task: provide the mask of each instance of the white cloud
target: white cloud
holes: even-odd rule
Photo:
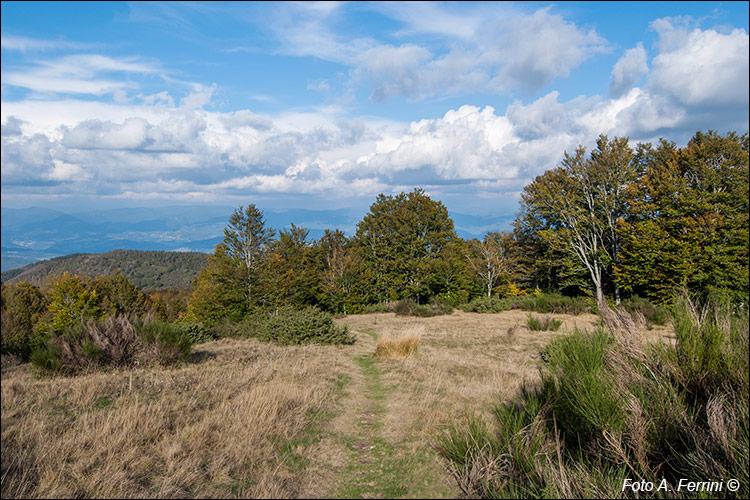
[[[748,34],[744,29],[734,29],[729,33],[723,34],[711,29],[707,30],[694,29],[690,31],[665,19],[655,21],[652,25],[659,34],[661,51],[652,61],[652,70],[648,84],[649,90],[655,93],[667,95],[688,106],[722,106],[742,104],[747,105],[750,67],[748,61],[750,49]]]
[[[684,28],[669,19],[653,23],[659,34],[658,52],[650,62],[641,44],[625,52],[613,69],[610,97],[585,96],[563,101],[556,90],[530,102],[515,101],[504,110],[468,105],[449,110],[441,117],[404,123],[372,118],[351,119],[336,106],[268,115],[245,109],[217,112],[210,105],[217,87],[193,85],[192,92],[178,102],[166,90],[107,103],[81,99],[22,100],[2,103],[2,193],[50,193],[149,199],[223,200],[254,194],[299,193],[330,201],[422,186],[450,200],[469,192],[473,199],[495,197],[496,203],[511,203],[528,180],[557,164],[564,152],[582,144],[591,147],[599,134],[630,136],[632,140],[655,140],[659,135],[686,139],[698,129],[747,130],[748,36],[744,29],[725,32]],[[352,76],[369,83],[381,98],[397,95],[420,98],[446,89],[479,89],[495,77],[497,85],[534,85],[559,76],[604,47],[602,39],[544,10],[522,19],[530,23],[548,21],[535,43],[514,55],[515,45],[491,44],[514,31],[500,30],[483,40],[481,50],[461,43],[440,55],[417,44],[379,45],[352,52]],[[95,82],[100,74],[123,73],[152,74],[159,66],[133,59],[65,58],[38,65],[37,70]],[[547,42],[554,33],[561,35],[560,47],[577,48],[551,69],[533,65],[514,74],[513,56],[525,60],[546,49],[554,56],[559,47]],[[469,20],[453,35],[458,39],[478,21],[481,28],[489,20]],[[451,31],[449,26],[436,26],[437,31]],[[415,22],[411,30],[428,29]],[[479,59],[488,63],[480,70]]]
[[[131,73],[152,74],[157,72],[158,68],[150,64],[139,61],[133,58],[118,59],[95,54],[80,54],[67,56],[53,60],[38,61],[35,67],[24,71],[15,71],[9,72],[3,76],[3,84],[29,89],[36,92],[52,93],[90,94],[99,96],[119,91],[128,88],[133,88],[138,85],[130,81],[98,78],[103,73]]]
[[[64,40],[51,40],[31,38],[22,36],[9,35],[3,34],[0,38],[0,47],[5,50],[11,50],[24,52],[31,51],[72,50],[88,50],[95,47],[98,44],[92,44],[76,42]]]
[[[378,101],[397,96],[414,99],[464,92],[504,93],[515,90],[532,93],[550,84],[557,78],[565,78],[586,60],[609,49],[608,43],[592,29],[586,30],[545,8],[527,14],[503,5],[481,6],[476,10],[467,12],[433,3],[415,3],[405,7],[397,3],[376,5],[370,7],[403,23],[405,28],[396,32],[396,36],[428,34],[442,37],[430,47],[413,42],[397,45],[378,41],[364,36],[347,36],[342,33],[340,9],[337,5],[321,11],[309,6],[296,4],[276,14],[272,27],[284,55],[310,56],[338,63],[351,68],[350,86],[370,85],[372,100]]]
[[[648,73],[647,56],[646,51],[640,41],[634,48],[628,49],[615,65],[612,71],[609,86],[609,95],[616,98],[621,96],[635,85],[642,77]]]

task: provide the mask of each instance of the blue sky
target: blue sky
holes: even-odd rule
[[[454,211],[483,215],[511,215],[523,186],[546,169],[556,167],[564,151],[582,144],[590,147],[599,134],[630,137],[632,142],[666,138],[683,145],[696,130],[748,131],[748,2],[587,2],[417,3],[109,2],[2,2],[2,203],[4,207],[47,206],[61,209],[192,204],[256,205],[271,208],[337,208],[369,206],[377,195],[422,187]]]

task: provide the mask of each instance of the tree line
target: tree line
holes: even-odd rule
[[[556,292],[569,296],[591,296],[601,305],[636,296],[660,303],[669,302],[682,289],[703,293],[719,292],[747,305],[748,295],[748,134],[697,132],[684,148],[666,140],[632,147],[628,138],[600,136],[592,152],[581,146],[565,155],[558,166],[540,175],[524,188],[513,229],[468,240],[458,237],[446,207],[419,189],[394,195],[379,194],[351,237],[338,230],[326,230],[321,238],[311,241],[308,230],[294,225],[278,231],[266,226],[262,211],[252,204],[237,208],[230,217],[223,239],[193,282],[188,296],[145,295],[121,276],[91,280],[67,275],[40,288],[26,283],[2,286],[3,346],[8,332],[60,328],[77,318],[152,311],[171,321],[178,320],[211,326],[226,322],[237,322],[259,310],[313,306],[336,315],[369,311],[373,306],[408,299],[420,304],[439,301],[456,307],[476,299]]]
[[[636,295],[658,302],[668,302],[682,289],[706,292],[721,290],[746,304],[748,291],[748,135],[698,132],[683,149],[668,141],[631,147],[627,138],[600,136],[590,154],[583,146],[565,155],[559,166],[540,175],[524,188],[513,231],[487,233],[482,239],[465,240],[457,236],[446,207],[420,189],[396,195],[379,195],[351,238],[338,231],[326,231],[321,239],[310,242],[307,230],[294,225],[277,233],[265,225],[262,212],[253,205],[237,208],[230,220],[223,239],[194,283],[187,314],[196,321],[211,322],[242,317],[255,307],[278,307],[282,304],[314,305],[334,313],[356,313],[370,305],[408,298],[420,303],[438,299],[458,305],[478,296],[504,296],[539,291],[592,296],[600,303]]]

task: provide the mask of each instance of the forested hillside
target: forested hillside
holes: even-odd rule
[[[60,275],[65,272],[93,278],[118,272],[140,289],[178,289],[185,290],[189,288],[192,280],[206,263],[208,258],[207,254],[190,252],[142,251],[134,250],[117,250],[100,254],[74,254],[39,262],[2,273],[2,282],[15,283],[25,281],[39,285],[52,276]]]

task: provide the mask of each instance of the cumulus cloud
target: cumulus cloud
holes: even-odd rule
[[[370,118],[352,119],[332,108],[267,115],[248,109],[217,111],[210,105],[216,86],[197,86],[176,105],[177,99],[165,91],[114,103],[79,99],[57,100],[25,100],[2,103],[2,193],[70,193],[141,199],[221,200],[250,195],[307,194],[330,200],[410,189],[418,185],[447,200],[469,192],[474,200],[513,204],[524,184],[559,162],[563,152],[582,144],[591,148],[598,135],[629,136],[633,140],[686,139],[698,129],[748,130],[748,35],[743,29],[721,33],[668,19],[652,23],[660,38],[651,61],[640,43],[624,53],[613,68],[609,97],[583,96],[564,101],[556,90],[526,102],[517,99],[505,109],[467,105],[448,110],[442,116],[406,123]],[[515,47],[501,44],[478,51],[458,46],[440,55],[414,44],[372,46],[351,56],[357,77],[372,84],[376,99],[399,95],[419,98],[437,90],[440,79],[456,89],[482,85],[504,74],[502,85],[531,85],[561,75],[606,45],[595,33],[574,26],[542,9],[531,22],[549,21],[549,33],[518,56],[522,60],[544,50],[546,37],[558,33],[580,49],[551,69],[533,68],[513,73],[512,56],[502,53]],[[86,60],[90,66],[138,71],[139,60]],[[459,40],[466,31],[487,21],[480,19],[468,21],[454,34]],[[485,58],[489,70],[479,69],[476,58]],[[436,27],[449,32],[450,26]]]
[[[584,29],[545,8],[529,14],[503,6],[481,6],[478,11],[467,12],[436,4],[410,4],[407,8],[397,4],[377,4],[371,7],[404,23],[404,27],[397,35],[438,35],[444,39],[434,49],[415,43],[394,44],[384,43],[365,37],[347,37],[339,32],[340,6],[334,4],[321,11],[306,4],[293,6],[278,13],[272,26],[284,54],[315,57],[351,67],[349,84],[353,86],[366,85],[371,87],[370,99],[377,102],[396,96],[413,100],[459,92],[503,93],[518,90],[530,94],[552,83],[555,79],[568,77],[570,72],[595,55],[610,50],[609,43],[592,29]]]
[[[612,71],[609,86],[609,95],[615,98],[619,97],[632,88],[642,77],[648,73],[647,56],[646,51],[640,41],[634,48],[627,50],[621,58],[616,63]]]
[[[741,104],[747,105],[750,67],[748,61],[750,49],[748,34],[744,29],[734,29],[730,33],[724,34],[711,29],[707,30],[694,29],[690,31],[680,24],[675,25],[670,19],[661,19],[652,23],[652,27],[659,35],[661,51],[652,61],[652,73],[649,79],[648,86],[653,92],[670,96],[676,101],[691,107],[723,106]]]
[[[9,116],[6,120],[0,127],[2,136],[20,136],[23,132],[21,127],[24,121],[17,118],[13,116]]]
[[[498,28],[489,32],[497,34],[497,48],[486,52],[479,60],[500,63],[499,72],[492,82],[501,90],[513,85],[527,92],[538,90],[551,83],[557,77],[567,77],[573,69],[596,54],[609,51],[608,43],[592,29],[586,31],[556,14],[551,14],[549,7],[537,11],[530,15],[522,15],[498,22]]]

